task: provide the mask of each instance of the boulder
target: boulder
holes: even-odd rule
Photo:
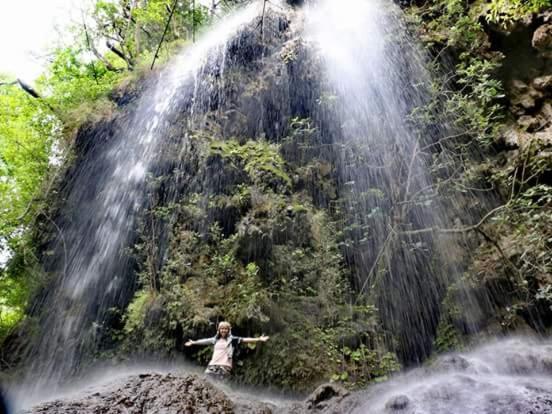
[[[393,412],[402,411],[406,409],[410,404],[410,400],[407,396],[403,395],[393,396],[385,405],[386,410]]]
[[[541,76],[534,79],[532,83],[533,87],[537,90],[543,92],[548,92],[552,91],[552,75],[548,75],[544,76]]]
[[[541,52],[545,52],[552,51],[552,23],[544,24],[537,28],[533,35],[532,42],[533,47]]]
[[[195,375],[181,375],[152,373],[129,377],[118,383],[109,385],[104,389],[79,398],[58,400],[41,404],[28,411],[27,414],[50,413],[78,413],[82,414],[103,413],[125,413],[129,414],[138,413],[162,414],[237,413],[257,413],[268,414],[272,412],[271,407],[264,403],[233,399],[217,388]]]
[[[471,368],[472,368],[472,364],[464,357],[459,355],[452,354],[450,355],[446,355],[438,360],[435,364],[433,368],[437,371],[455,371],[459,372],[466,371]]]
[[[327,383],[319,386],[308,398],[306,402],[308,409],[322,409],[326,407],[331,404],[337,403],[350,394],[348,390],[336,384],[332,383]]]

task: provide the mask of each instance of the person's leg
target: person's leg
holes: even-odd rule
[[[230,367],[214,365],[210,365],[206,368],[205,373],[206,375],[215,379],[219,380],[223,380],[229,378],[231,371]]]

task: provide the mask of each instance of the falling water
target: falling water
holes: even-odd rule
[[[117,117],[106,129],[97,128],[95,136],[85,138],[96,140],[81,145],[90,147],[76,170],[70,173],[70,187],[65,216],[57,218],[58,237],[54,244],[51,263],[45,263],[45,269],[60,276],[43,296],[35,311],[40,318],[36,342],[30,349],[27,381],[35,391],[56,386],[78,370],[85,354],[93,351],[109,308],[124,304],[135,283],[130,276],[132,263],[127,250],[131,245],[137,219],[145,201],[145,188],[148,175],[153,173],[156,157],[170,133],[170,117],[187,115],[180,113],[182,107],[190,108],[188,116],[193,115],[194,105],[209,96],[211,90],[199,81],[200,76],[215,71],[222,76],[228,42],[239,33],[242,27],[259,15],[259,5],[254,3],[224,20],[204,38],[176,58],[141,95],[130,115]]]
[[[453,250],[451,241],[436,236],[428,229],[446,226],[448,217],[440,204],[430,173],[432,157],[429,147],[445,135],[445,123],[433,125],[432,133],[424,134],[418,130],[411,114],[429,104],[431,77],[426,69],[425,56],[410,36],[403,22],[401,10],[390,0],[349,0],[341,2],[323,0],[312,3],[306,14],[306,35],[319,51],[327,79],[326,98],[320,101],[337,113],[340,131],[336,138],[341,147],[339,158],[339,177],[342,196],[346,201],[343,207],[345,222],[343,229],[350,241],[345,248],[345,261],[354,269],[356,290],[380,309],[380,316],[385,328],[392,332],[398,341],[396,349],[404,362],[418,362],[429,355],[439,320],[439,307],[447,286],[455,277],[455,271],[446,261]]]

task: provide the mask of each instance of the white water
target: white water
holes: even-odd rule
[[[113,263],[125,264],[123,252],[144,196],[143,187],[167,129],[167,118],[178,105],[177,90],[191,87],[193,98],[189,116],[194,114],[196,100],[205,92],[198,74],[209,63],[208,56],[217,55],[216,63],[224,70],[226,42],[260,12],[257,4],[224,21],[221,26],[188,52],[178,57],[170,69],[162,73],[155,87],[144,93],[127,129],[106,154],[105,169],[97,199],[81,212],[90,217],[85,232],[79,227],[63,228],[66,239],[78,241],[74,244],[63,242],[68,252],[61,287],[47,298],[51,310],[42,327],[42,341],[37,348],[36,361],[29,369],[31,383],[43,392],[49,392],[79,364],[81,344],[90,340],[89,332],[94,330],[94,315],[97,299],[116,291],[126,282],[116,273],[110,273]],[[363,191],[374,183],[392,190],[396,184],[398,166],[411,165],[408,187],[413,191],[426,187],[430,181],[424,160],[411,156],[418,144],[406,121],[411,106],[423,102],[423,94],[417,87],[429,81],[421,59],[412,47],[403,49],[401,45],[410,43],[397,19],[396,11],[388,2],[352,0],[341,2],[327,0],[307,11],[307,36],[319,46],[325,60],[328,78],[338,96],[344,138],[366,146],[361,154],[369,168],[344,170],[343,181],[352,182],[353,191]],[[449,367],[433,372],[419,370],[368,393],[358,412],[453,413],[503,413],[518,400],[548,398],[552,389],[549,378],[550,345],[533,342],[512,340],[498,343],[455,359]],[[413,289],[413,284],[399,272],[391,275],[398,279],[399,288],[389,293],[391,302],[424,305],[439,294],[432,281],[422,293]],[[408,312],[408,307],[400,310],[403,315],[389,315],[409,323],[424,336],[435,327],[428,321]],[[390,222],[383,220],[375,223],[375,239],[369,250],[378,251],[388,234]],[[435,208],[430,216],[418,216],[419,226],[430,226],[441,220],[441,213]],[[413,271],[420,263],[410,258],[399,264],[403,272]],[[377,207],[383,209],[387,205],[378,203],[353,212],[361,218]],[[369,287],[375,282],[370,271],[361,280],[360,287]],[[407,68],[396,61],[398,51],[408,51],[399,62],[411,62]],[[400,410],[392,407],[396,397],[403,397]],[[422,341],[415,331],[408,346]],[[397,194],[395,202],[408,199],[409,194]],[[22,388],[23,395],[32,390],[31,386]]]
[[[359,397],[360,402],[353,413],[447,414],[543,414],[552,413],[552,342],[526,338],[512,338],[491,343],[470,352],[453,354],[441,357],[434,362],[430,368],[420,368],[389,382],[368,390],[364,396]]]
[[[446,133],[446,122],[440,122],[440,113],[431,114],[435,120],[430,133],[418,128],[410,115],[417,109],[425,108],[430,99],[432,78],[426,67],[426,54],[408,32],[400,8],[389,0],[321,0],[309,4],[306,13],[305,36],[319,52],[327,81],[327,93],[330,110],[337,113],[341,137],[336,140],[341,145],[339,179],[343,184],[339,190],[345,201],[345,235],[350,234],[351,246],[345,253],[345,263],[353,263],[355,288],[379,308],[381,321],[397,340],[397,351],[407,363],[417,363],[429,356],[440,317],[440,308],[447,286],[459,280],[460,274],[449,259],[456,248],[454,240],[444,238],[426,229],[453,226],[454,214],[444,208],[432,176],[432,163],[438,154],[421,148],[435,145]],[[477,310],[477,303],[465,303],[464,309]],[[414,236],[406,234],[419,229],[423,234]],[[469,222],[477,220],[472,217],[462,217]]]

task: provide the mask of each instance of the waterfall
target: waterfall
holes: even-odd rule
[[[439,140],[447,135],[447,122],[435,110],[430,115],[437,120],[429,132],[417,129],[413,113],[427,107],[432,97],[430,93],[432,77],[426,68],[427,57],[408,32],[400,9],[393,2],[384,0],[349,0],[341,2],[324,0],[311,3],[306,12],[306,37],[321,56],[326,84],[326,102],[320,102],[337,115],[338,131],[335,141],[339,146],[339,177],[342,197],[346,200],[343,208],[346,219],[343,229],[350,242],[345,251],[346,262],[355,269],[355,283],[358,294],[377,304],[384,327],[394,334],[398,342],[396,350],[405,363],[419,362],[429,355],[440,318],[439,308],[447,286],[459,280],[459,274],[453,263],[453,252],[457,250],[453,239],[440,236],[429,229],[446,227],[454,215],[445,210],[431,175],[432,163]],[[477,312],[477,303],[471,302],[472,311]]]
[[[199,252],[184,252],[167,285],[184,291],[184,285],[218,269],[192,265],[209,261],[220,240],[206,242],[213,227],[222,241],[236,243],[224,259],[233,263],[232,274],[254,265],[254,289],[273,289],[273,285],[289,283],[289,295],[311,305],[304,313],[316,313],[322,294],[329,310],[334,299],[349,319],[336,315],[328,324],[350,324],[350,338],[332,337],[336,352],[360,346],[378,353],[392,351],[407,367],[424,361],[433,353],[448,288],[461,286],[468,244],[450,230],[480,220],[475,208],[465,212],[453,196],[441,193],[436,184],[436,169],[444,181],[453,179],[458,163],[445,140],[456,132],[435,103],[431,87],[435,77],[428,68],[428,57],[409,32],[400,9],[390,0],[324,0],[308,2],[279,20],[258,21],[264,3],[254,2],[228,17],[156,75],[142,83],[137,97],[113,117],[79,133],[77,158],[60,190],[65,198],[52,219],[56,237],[45,245],[43,264],[52,281],[38,296],[31,313],[38,322],[23,364],[27,375],[19,389],[22,394],[46,394],[83,371],[108,334],[113,310],[123,313],[136,290],[137,263],[129,252],[135,245],[142,212],[150,206],[150,181],[165,179],[157,208],[180,203],[182,219],[182,223],[164,223],[166,230],[186,234],[170,248],[186,250],[186,243],[197,243]],[[495,343],[467,354],[443,357],[434,371],[417,370],[359,398],[359,412],[478,412],[495,395],[551,395],[552,383],[543,379],[541,392],[527,385],[550,371],[550,346],[539,342],[514,340]],[[240,149],[250,144],[271,146],[263,158],[279,156],[277,166],[247,171],[213,150],[227,144]],[[477,331],[482,306],[479,300],[461,290],[457,297],[466,335]],[[322,279],[312,264],[323,254],[331,255],[336,289],[321,293],[326,285],[299,281]],[[315,227],[309,215],[327,218],[331,236],[326,253],[311,244]],[[256,301],[250,312],[263,314],[258,325],[273,321],[284,337],[289,319],[272,316],[284,308],[274,298],[269,316]],[[202,329],[221,315],[217,297],[205,305],[199,298]],[[159,235],[149,235],[159,250],[155,270],[161,272],[170,250]],[[250,199],[237,209],[232,200],[240,187],[246,188]],[[206,281],[227,288],[235,274],[216,276]],[[285,264],[275,260],[274,248],[290,247]],[[366,324],[355,323],[354,304],[366,310]],[[178,338],[193,334],[195,327],[171,327]],[[276,173],[268,189],[261,189],[262,173]],[[311,254],[296,273],[289,267]],[[209,207],[216,196],[225,202],[224,206]],[[248,314],[243,325],[259,322]],[[288,317],[304,318],[298,308]],[[421,373],[428,374],[423,383],[414,378]],[[276,14],[291,10],[281,3]],[[272,206],[254,211],[263,201]],[[500,400],[495,406],[507,407],[507,400]],[[163,290],[152,286],[152,297]],[[271,23],[280,36],[271,36]],[[324,320],[315,329],[324,332]],[[428,126],[420,118],[430,119]]]
[[[200,79],[214,72],[223,77],[227,45],[244,27],[259,15],[259,5],[254,3],[225,19],[196,44],[183,52],[148,85],[127,115],[119,116],[102,128],[96,128],[95,136],[85,138],[96,141],[80,144],[89,148],[86,158],[77,161],[78,168],[70,173],[69,194],[63,214],[55,220],[59,235],[52,245],[52,259],[46,258],[45,269],[58,276],[35,306],[34,312],[39,318],[36,335],[37,341],[32,344],[28,355],[27,378],[28,387],[23,387],[25,394],[52,389],[78,371],[85,355],[93,353],[110,308],[125,305],[133,291],[132,262],[128,250],[132,245],[137,219],[145,202],[145,189],[149,174],[155,176],[154,166],[159,153],[170,136],[170,119],[175,116],[192,118],[195,107],[209,99],[212,86],[203,84]]]

